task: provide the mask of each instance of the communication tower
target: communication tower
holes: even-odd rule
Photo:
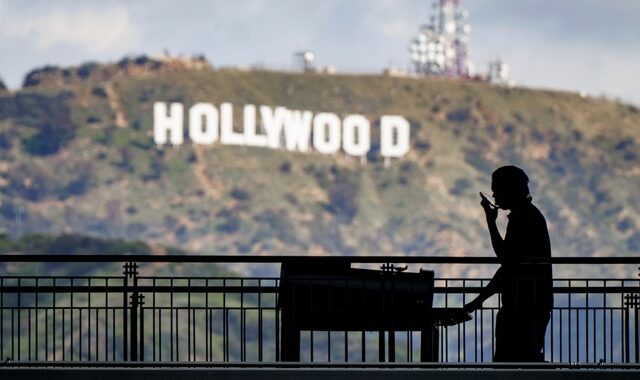
[[[434,12],[430,19],[429,23],[421,26],[416,37],[411,40],[409,49],[414,70],[416,74],[441,76],[457,78],[466,77],[473,75],[473,67],[468,57],[468,38],[471,26],[467,23],[468,13],[462,6],[462,0],[438,0],[432,4]]]

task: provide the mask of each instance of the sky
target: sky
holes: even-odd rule
[[[160,55],[166,50],[175,55],[204,54],[214,66],[257,65],[277,69],[291,69],[294,51],[314,50],[319,65],[333,65],[341,72],[380,72],[389,65],[406,68],[408,64],[408,44],[431,13],[431,0],[143,0],[134,1],[114,0],[0,0],[0,76],[11,88],[19,88],[27,71],[49,64],[68,66],[90,61],[116,61],[127,55]],[[485,71],[490,60],[499,58],[509,64],[511,79],[521,86],[585,92],[593,96],[607,96],[640,106],[640,0],[465,0],[464,5],[471,15],[470,57],[479,73]]]

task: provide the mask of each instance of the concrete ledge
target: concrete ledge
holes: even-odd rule
[[[401,379],[413,380],[486,379],[491,380],[566,379],[586,380],[595,379],[640,379],[640,370],[636,369],[430,369],[408,369],[404,368],[392,369],[375,368],[369,369],[356,368],[350,369],[314,368],[151,368],[0,368],[0,379],[23,380],[78,380],[82,379],[103,380],[119,379],[132,380],[208,380],[291,380],[295,379],[314,380],[351,380],[355,379],[372,380]]]

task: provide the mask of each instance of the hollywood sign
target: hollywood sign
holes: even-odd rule
[[[335,154],[342,149],[347,155],[364,158],[371,148],[371,128],[369,120],[362,115],[350,114],[341,119],[337,114],[324,112],[315,114],[309,111],[293,110],[281,107],[245,105],[243,111],[242,132],[234,130],[234,115],[233,104],[223,102],[218,108],[211,103],[197,103],[188,109],[188,137],[195,144],[209,145],[218,142],[225,145],[235,145],[286,149],[290,151],[307,152],[312,146],[315,151],[324,154]],[[156,102],[154,106],[154,142],[159,145],[171,144],[180,145],[184,143],[185,112],[183,104]],[[380,155],[386,158],[396,158],[404,156],[409,150],[410,124],[403,116],[385,115],[380,118]]]

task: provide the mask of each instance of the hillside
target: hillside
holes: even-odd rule
[[[37,254],[44,255],[84,255],[101,254],[117,256],[128,255],[186,255],[185,251],[175,248],[135,241],[126,241],[118,239],[104,239],[76,234],[46,235],[40,234],[33,234],[25,235],[20,238],[13,238],[5,234],[0,234],[0,254],[25,255]],[[18,275],[23,276],[37,275],[84,276],[96,276],[100,275],[117,276],[122,273],[122,262],[107,263],[54,263],[31,262],[29,263],[0,263],[0,276]],[[228,276],[235,274],[228,269],[216,264],[203,265],[156,263],[140,263],[141,273],[145,275],[165,275],[218,276]]]
[[[485,255],[491,253],[477,191],[490,192],[490,172],[498,166],[509,163],[522,166],[530,174],[533,199],[548,219],[555,256],[638,255],[640,248],[640,111],[635,107],[601,99],[581,98],[577,94],[491,86],[482,82],[372,76],[303,74],[256,71],[215,70],[203,61],[198,64],[155,61],[144,57],[106,65],[89,64],[74,68],[47,68],[31,72],[21,90],[0,95],[0,230],[9,233],[80,233],[98,237],[136,240],[176,246],[193,252],[224,254],[328,254]],[[267,105],[319,112],[360,113],[375,121],[383,114],[401,114],[411,122],[411,150],[407,156],[391,161],[388,168],[376,153],[377,127],[372,128],[373,151],[366,164],[342,154],[330,156],[270,149],[222,145],[202,146],[156,147],[153,141],[153,102],[181,102],[187,106],[199,102]]]

